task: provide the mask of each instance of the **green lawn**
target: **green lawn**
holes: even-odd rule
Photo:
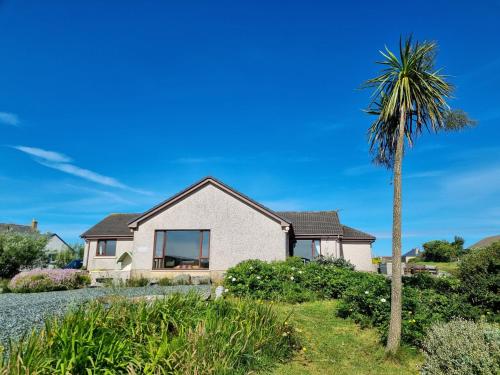
[[[405,348],[397,359],[389,359],[385,357],[384,349],[378,340],[377,333],[371,329],[362,329],[354,323],[335,316],[337,301],[322,301],[293,305],[276,305],[280,313],[285,316],[291,312],[290,323],[298,329],[305,350],[298,352],[292,361],[278,366],[271,374],[277,375],[332,374],[340,375],[367,374],[396,374],[400,375],[409,374],[418,374],[418,369],[422,359],[416,350]]]
[[[432,262],[417,260],[419,261],[415,261],[416,264],[432,266],[436,266],[440,272],[441,271],[447,272],[452,274],[456,274],[458,270],[458,262]]]

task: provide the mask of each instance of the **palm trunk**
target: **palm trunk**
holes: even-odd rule
[[[393,211],[392,256],[392,271],[391,294],[391,310],[390,321],[386,351],[393,354],[399,349],[401,337],[402,284],[401,273],[401,253],[402,231],[401,227],[402,219],[402,166],[404,139],[404,134],[406,119],[406,114],[402,111],[400,118],[398,136],[394,161],[393,176]]]

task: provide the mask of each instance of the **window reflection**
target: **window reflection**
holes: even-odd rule
[[[180,269],[192,269],[209,268],[209,231],[199,230],[167,230],[165,231],[156,231],[155,236],[155,247],[153,265],[153,269],[163,269],[167,268]]]
[[[321,254],[320,247],[320,239],[298,239],[294,245],[293,252],[293,256],[296,256],[308,261],[309,261]]]

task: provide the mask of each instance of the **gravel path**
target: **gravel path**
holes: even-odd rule
[[[26,332],[34,328],[43,324],[44,318],[56,314],[62,314],[69,308],[83,302],[91,300],[101,296],[114,295],[118,295],[128,297],[132,297],[152,295],[166,295],[178,292],[181,293],[187,293],[190,291],[195,291],[207,298],[210,294],[210,285],[187,285],[185,286],[158,286],[115,288],[89,288],[65,291],[61,291],[38,293],[14,293],[0,294],[0,345],[7,346],[9,339],[16,339],[20,337]]]

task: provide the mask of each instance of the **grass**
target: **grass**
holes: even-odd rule
[[[230,300],[206,301],[194,293],[186,295],[175,294],[152,302],[134,302],[116,297],[102,302],[94,302],[69,311],[64,317],[47,320],[44,329],[32,333],[12,346],[3,360],[0,351],[0,375],[34,374],[152,374],[197,374],[232,375],[254,373],[258,370],[268,369],[291,356],[293,346],[296,342],[290,326],[284,323],[285,318],[278,316],[270,306],[247,301]]]
[[[323,301],[306,303],[299,305],[292,305],[282,304],[276,305],[279,312],[285,316],[291,313],[290,322],[295,328],[300,330],[299,336],[302,346],[306,349],[300,351],[291,362],[279,365],[271,374],[278,375],[309,375],[330,374],[343,375],[366,374],[396,374],[400,375],[411,374],[418,374],[418,369],[422,362],[422,357],[415,349],[403,348],[400,354],[394,358],[387,358],[379,341],[377,332],[372,329],[362,329],[351,321],[340,318],[336,316],[337,301]]]
[[[458,271],[458,263],[457,261],[453,262],[434,262],[418,260],[412,260],[415,264],[432,266],[436,266],[440,272],[441,271],[447,272],[451,274],[456,275]]]

